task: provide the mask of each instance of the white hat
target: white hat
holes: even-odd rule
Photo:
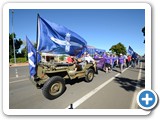
[[[122,53],[119,54],[122,55]]]
[[[87,53],[88,52],[84,52],[85,56]]]

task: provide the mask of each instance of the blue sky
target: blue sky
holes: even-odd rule
[[[111,46],[116,44],[120,42],[128,49],[129,44],[133,49],[133,50],[141,55],[143,55],[145,51],[145,44],[143,43],[144,37],[142,32],[141,31],[142,29],[145,25],[145,10],[143,9],[91,9],[85,10],[87,9],[71,9],[63,9],[65,10],[59,9],[47,9],[49,10],[43,9],[14,9],[13,26],[14,32],[16,33],[16,37],[17,39],[22,38],[20,39],[25,40],[26,34],[30,40],[35,43],[36,41],[36,37],[37,17],[37,13],[39,13],[41,17],[46,19],[51,22],[56,22],[54,23],[60,24],[77,33],[78,34],[87,41],[88,45],[90,45],[100,49],[104,49],[108,52],[111,47]],[[10,17],[9,26],[9,32],[12,33],[12,14],[10,9],[9,19]]]

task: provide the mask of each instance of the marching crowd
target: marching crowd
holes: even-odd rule
[[[139,56],[137,54],[129,55],[124,55],[121,53],[120,52],[119,56],[115,54],[107,53],[103,53],[103,55],[101,55],[96,52],[93,57],[93,58],[88,54],[90,53],[84,52],[84,53],[81,57],[82,58],[80,58],[76,60],[75,59],[73,56],[68,56],[66,60],[67,63],[76,63],[77,61],[80,63],[78,64],[82,66],[83,69],[83,65],[84,67],[86,60],[88,63],[93,62],[91,63],[101,64],[101,67],[100,68],[106,72],[107,73],[111,72],[114,69],[112,68],[118,67],[120,68],[120,72],[121,74],[124,67],[128,67],[130,66],[134,68],[135,68],[135,66],[139,64]],[[100,66],[96,66],[98,67]]]
[[[98,53],[95,53],[94,57],[95,61],[97,58],[97,60],[100,59],[104,59],[104,64],[105,62],[103,69],[105,71],[108,73],[108,72],[112,71],[113,68],[117,66],[120,68],[120,72],[121,74],[124,67],[128,67],[130,66],[134,68],[135,68],[135,66],[139,64],[139,56],[135,53],[131,55],[124,55],[121,53],[120,52],[119,56],[115,54],[110,53],[112,54],[107,53],[107,54],[105,53],[101,56],[98,55]],[[102,64],[101,62],[100,64]]]

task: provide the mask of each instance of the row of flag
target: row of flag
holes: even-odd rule
[[[41,58],[39,52],[49,53],[62,54],[67,54],[79,57],[86,51],[87,47],[87,43],[84,39],[74,32],[63,26],[58,24],[54,23],[42,18],[38,15],[38,24],[37,22],[38,27],[38,31],[37,32],[38,36],[37,51],[34,47],[28,38],[26,37],[27,46],[28,50],[28,58],[29,62],[30,76],[34,76],[36,73],[36,67],[39,62],[40,62]]]

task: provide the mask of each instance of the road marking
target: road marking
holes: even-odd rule
[[[10,84],[20,82],[22,82],[30,79],[28,78],[26,79],[24,79],[15,81],[9,82]]]
[[[141,75],[141,73],[142,69],[141,71],[142,65],[142,61],[140,65],[140,70],[139,71],[137,80],[138,80],[137,84],[136,85],[136,89],[133,96],[133,99],[132,99],[130,108],[133,109],[137,109],[138,107],[138,105],[136,101],[138,92],[140,91],[140,87],[138,87],[140,83]]]
[[[137,109],[138,107],[138,105],[136,101],[137,95],[139,91],[137,89],[134,93],[131,103],[130,109]]]
[[[15,69],[16,73],[16,77],[18,78],[18,73],[17,68]]]
[[[18,78],[25,77],[29,77],[25,75],[21,75],[23,76],[17,76],[19,77]],[[11,77],[8,79],[13,79],[17,78],[18,77]]]
[[[141,61],[140,68],[138,76],[138,80],[142,79],[141,78],[142,65],[142,63]]]
[[[117,78],[117,76],[122,74],[119,73],[117,74],[113,77],[108,80],[96,88],[91,91],[87,94],[78,100],[76,102],[72,103],[73,109],[77,108],[77,107],[88,99],[93,95],[103,88],[105,86],[115,79],[116,76]],[[127,68],[123,70],[122,73],[126,71],[128,68]],[[69,109],[70,108],[70,104],[69,106],[64,109]]]

